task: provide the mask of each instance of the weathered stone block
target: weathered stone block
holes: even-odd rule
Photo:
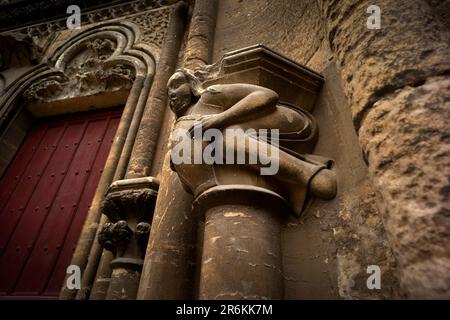
[[[377,102],[368,114],[360,130],[360,139],[367,158],[370,164],[369,169],[376,187],[382,195],[385,206],[388,210],[384,216],[386,228],[398,260],[401,272],[400,279],[404,289],[414,298],[450,298],[450,190],[449,186],[450,176],[450,137],[448,129],[450,118],[450,80],[446,77],[433,77],[417,88],[407,87]]]

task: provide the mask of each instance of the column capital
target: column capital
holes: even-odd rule
[[[119,180],[112,183],[102,204],[102,213],[109,217],[110,222],[106,223],[99,234],[98,239],[99,243],[106,249],[114,253],[116,259],[112,262],[115,264],[137,265],[139,269],[142,265],[142,260],[144,256],[150,232],[153,213],[159,186],[159,181],[155,178],[149,177],[135,179]]]
[[[204,221],[206,212],[213,207],[225,205],[227,206],[238,205],[245,205],[254,207],[261,206],[273,212],[276,212],[278,217],[282,219],[286,218],[292,211],[287,201],[279,194],[270,190],[260,187],[242,184],[234,184],[230,185],[223,185],[210,188],[196,197],[193,203],[193,209],[196,215],[200,220]]]
[[[107,192],[105,199],[102,204],[102,213],[109,217],[110,221],[115,222],[122,220],[135,219],[139,221],[150,219],[153,211],[159,186],[159,181],[153,177],[140,178],[123,180],[119,180],[112,183]]]

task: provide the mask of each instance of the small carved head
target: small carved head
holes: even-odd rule
[[[185,69],[179,69],[173,74],[169,80],[167,85],[170,102],[171,110],[175,113],[177,117],[182,116],[195,100],[197,100],[205,90],[204,89],[200,81],[191,70]]]

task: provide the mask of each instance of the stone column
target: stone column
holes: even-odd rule
[[[64,282],[60,295],[60,299],[65,300],[69,300],[79,296],[83,299],[87,298],[89,294],[89,288],[92,282],[99,258],[99,254],[92,254],[92,252],[100,251],[96,242],[97,234],[100,228],[103,223],[100,208],[105,194],[109,186],[116,176],[117,166],[123,153],[124,146],[127,142],[126,139],[141,92],[145,83],[145,79],[141,76],[136,79],[130,92],[128,100],[123,112],[119,126],[116,133],[114,141],[109,152],[109,154],[96,190],[77,245],[71,261],[71,265],[78,265],[83,271],[81,289],[77,291],[68,289]]]
[[[198,223],[191,213],[192,196],[185,191],[177,175],[170,168],[170,153],[167,149],[160,175],[161,179],[160,191],[155,210],[154,224],[149,242],[137,299],[192,299],[194,296]],[[217,12],[217,0],[196,0],[191,19],[188,37],[184,51],[183,66],[190,68],[198,67],[210,63]],[[173,123],[173,116],[169,121]],[[168,73],[168,78],[172,75]]]
[[[133,179],[149,176],[153,165],[154,155],[160,129],[164,120],[166,100],[166,92],[165,87],[168,77],[175,68],[183,36],[187,7],[183,1],[173,5],[171,16],[160,58],[158,62],[157,68],[149,94],[148,99],[144,102],[145,106],[142,117],[138,123],[139,129],[132,140],[130,140],[133,145],[131,154],[121,161],[122,166],[119,169],[122,174],[122,178],[132,181]],[[91,299],[104,299],[109,296],[113,291],[118,292],[121,285],[130,286],[121,280],[124,273],[117,271],[111,275],[111,255],[104,252],[101,257],[100,262],[96,264],[96,278],[92,290]],[[140,271],[139,274],[130,274],[130,283],[135,284],[139,282],[140,276]],[[123,296],[127,299],[136,299],[137,288],[130,290],[135,296]],[[116,288],[108,288],[108,281],[104,281],[111,276],[112,282]],[[119,298],[114,295],[114,299]]]
[[[111,263],[112,272],[110,285],[107,294],[107,299],[124,300],[135,299],[147,243],[149,236],[154,207],[156,199],[159,182],[155,179],[149,177],[143,178],[120,180],[113,183],[110,188],[103,204],[102,212],[108,216],[110,222],[106,223],[99,235],[99,241],[102,246],[114,254],[114,259]]]
[[[139,126],[139,130],[136,136],[128,165],[126,169],[126,179],[132,178],[145,177],[151,175],[151,169],[154,161],[157,143],[164,120],[164,115],[166,111],[167,98],[166,85],[171,74],[175,69],[178,62],[179,52],[183,38],[186,20],[187,5],[181,1],[174,5],[161,54],[157,67],[155,78],[153,82],[147,103]]]
[[[350,100],[354,122],[374,186],[378,191],[386,231],[399,265],[399,279],[405,295],[412,298],[450,298],[450,215],[449,176],[450,142],[448,138],[448,129],[450,125],[449,101],[450,97],[449,82],[449,35],[447,27],[441,23],[431,1],[420,0],[402,1],[389,0],[349,2],[323,0],[322,5],[327,26],[328,39],[343,80],[345,92]],[[369,16],[366,8],[375,3],[381,10],[381,29],[368,29],[366,23]]]
[[[196,198],[194,205],[194,212],[205,221],[205,225],[201,265],[199,299],[282,299],[284,294],[284,282],[282,270],[280,235],[281,221],[291,212],[284,199],[277,194],[266,189],[243,185],[213,187]]]

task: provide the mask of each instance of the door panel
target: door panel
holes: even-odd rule
[[[29,135],[0,183],[0,196],[2,200],[0,218],[0,295],[23,297],[43,296],[56,297],[62,285],[66,270],[71,258],[110,148],[120,117],[120,111],[116,110],[105,112],[105,111],[51,119],[36,126]]]
[[[62,248],[55,267],[55,274],[49,281],[49,283],[44,292],[45,295],[58,295],[63,280],[65,276],[65,271],[70,261],[80,234],[84,222],[85,216],[90,207],[91,201],[101,175],[103,171],[103,168],[119,122],[119,118],[114,118],[110,120],[103,140],[107,142],[100,145],[99,150],[90,171],[89,177],[80,199],[72,224],[67,233],[64,244]]]
[[[32,158],[36,151],[39,147],[43,137],[46,132],[46,127],[38,127],[29,134],[28,138],[16,156],[17,161],[15,161],[10,165],[9,170],[5,173],[4,177],[0,181],[0,210],[6,205],[8,200],[13,194],[15,188],[19,182],[22,177],[23,171],[23,167],[29,166]],[[0,216],[1,214],[4,211],[0,211]]]

